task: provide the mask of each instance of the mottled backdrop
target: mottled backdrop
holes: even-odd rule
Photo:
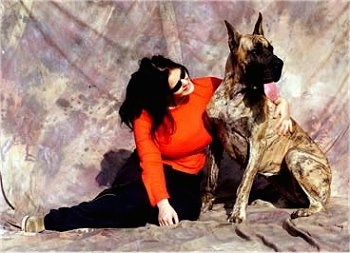
[[[349,156],[348,152],[349,136],[349,1],[122,1],[64,1],[2,0],[1,5],[1,127],[0,131],[1,171],[4,189],[11,204],[21,213],[43,211],[63,205],[70,205],[93,197],[110,183],[111,171],[103,171],[103,155],[107,152],[133,148],[133,139],[128,129],[120,126],[117,110],[123,98],[125,87],[132,72],[136,70],[139,58],[156,54],[163,54],[185,64],[193,76],[212,75],[222,77],[226,58],[228,52],[226,31],[223,20],[228,19],[240,32],[251,33],[260,10],[263,14],[265,34],[272,41],[276,52],[285,62],[282,80],[278,84],[282,94],[290,103],[293,117],[305,128],[327,154],[334,174],[332,188],[333,195],[347,198],[349,186]],[[0,211],[7,211],[9,207],[1,194],[0,199]],[[110,161],[116,153],[108,153]],[[120,159],[128,155],[124,150]]]

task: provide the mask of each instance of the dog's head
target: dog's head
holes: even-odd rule
[[[230,67],[238,76],[239,82],[246,85],[246,89],[251,92],[263,94],[263,86],[265,83],[276,82],[280,79],[284,62],[274,54],[272,45],[264,36],[262,25],[262,16],[259,12],[259,16],[252,34],[240,34],[230,23],[225,20],[225,22],[228,34],[228,42],[231,54],[230,55],[228,61],[230,61]]]

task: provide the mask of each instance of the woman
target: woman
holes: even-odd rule
[[[125,168],[138,175],[135,180],[122,181],[118,177],[112,187],[102,192],[94,199],[88,202],[84,202],[72,207],[64,207],[52,210],[43,217],[27,216],[22,220],[22,230],[29,232],[39,232],[45,230],[65,231],[77,228],[130,227],[142,226],[149,223],[165,226],[176,225],[181,220],[195,220],[199,217],[201,205],[200,192],[200,173],[205,163],[207,148],[212,139],[205,125],[205,109],[207,104],[220,83],[221,79],[210,77],[191,80],[188,71],[184,66],[162,56],[154,56],[150,58],[143,58],[137,71],[133,73],[127,87],[125,99],[119,110],[122,123],[126,124],[133,132],[136,146],[136,151],[129,160]],[[277,98],[275,102],[282,119],[278,127],[282,134],[289,130],[290,126],[288,103],[283,99]]]

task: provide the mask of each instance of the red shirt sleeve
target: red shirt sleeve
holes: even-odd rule
[[[200,92],[205,92],[205,96],[209,96],[209,100],[211,98],[215,91],[221,83],[223,79],[222,79],[215,77],[202,77],[200,78],[196,78],[192,79],[194,83],[198,86],[202,86],[205,88],[202,88]]]
[[[167,191],[163,167],[162,157],[156,142],[153,139],[150,133],[152,120],[148,114],[144,110],[140,117],[134,121],[134,136],[138,154],[140,158],[140,165],[142,169],[142,178],[149,197],[150,202],[153,206],[157,204],[161,199],[169,198],[169,195]]]

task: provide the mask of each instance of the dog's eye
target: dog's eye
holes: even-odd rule
[[[255,49],[254,49],[250,51],[250,54],[253,56],[257,56],[258,55],[258,51]]]

